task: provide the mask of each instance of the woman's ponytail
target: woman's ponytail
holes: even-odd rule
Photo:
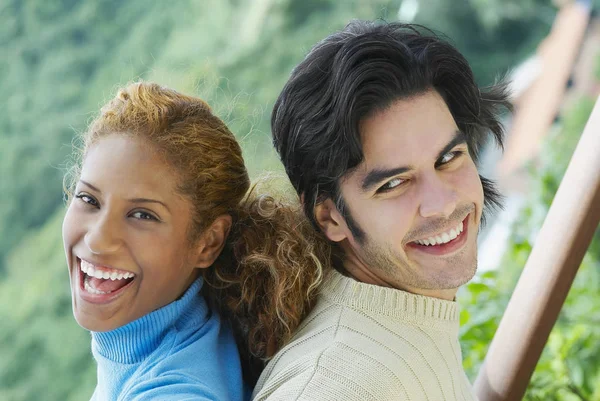
[[[217,263],[205,273],[212,302],[232,323],[242,358],[245,379],[251,384],[255,383],[266,361],[278,350],[288,342],[296,329],[313,305],[319,284],[330,264],[330,246],[322,234],[316,232],[304,215],[300,205],[296,202],[264,195],[254,195],[252,189],[234,216],[234,223],[227,244]]]

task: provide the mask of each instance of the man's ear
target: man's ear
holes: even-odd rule
[[[211,266],[220,254],[225,244],[232,225],[232,219],[230,215],[223,215],[216,218],[213,222],[201,235],[196,244],[196,249],[197,251],[195,263],[196,267],[201,268],[207,268]]]
[[[329,198],[324,201],[317,204],[314,209],[315,218],[320,228],[328,239],[334,242],[338,242],[342,241],[348,237],[348,228],[345,221],[332,200]]]

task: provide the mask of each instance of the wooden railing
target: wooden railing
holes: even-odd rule
[[[474,384],[475,391],[480,401],[516,401],[521,400],[576,274],[600,220],[600,97],[589,119],[570,162],[541,229],[536,239],[534,246],[494,337],[481,370]]]

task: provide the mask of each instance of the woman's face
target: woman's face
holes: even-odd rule
[[[178,178],[165,162],[148,146],[133,137],[115,134],[103,138],[91,147],[84,160],[81,176],[63,222],[63,237],[70,277],[74,316],[81,326],[92,331],[108,331],[124,325],[174,301],[181,296],[197,276],[198,247],[189,244],[188,231],[192,216],[192,203],[176,192]]]

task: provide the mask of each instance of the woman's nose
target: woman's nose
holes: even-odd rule
[[[119,230],[118,223],[113,221],[113,220],[110,216],[105,215],[99,217],[96,221],[91,224],[84,238],[84,240],[90,252],[94,254],[101,254],[114,253],[121,247],[122,239]]]

